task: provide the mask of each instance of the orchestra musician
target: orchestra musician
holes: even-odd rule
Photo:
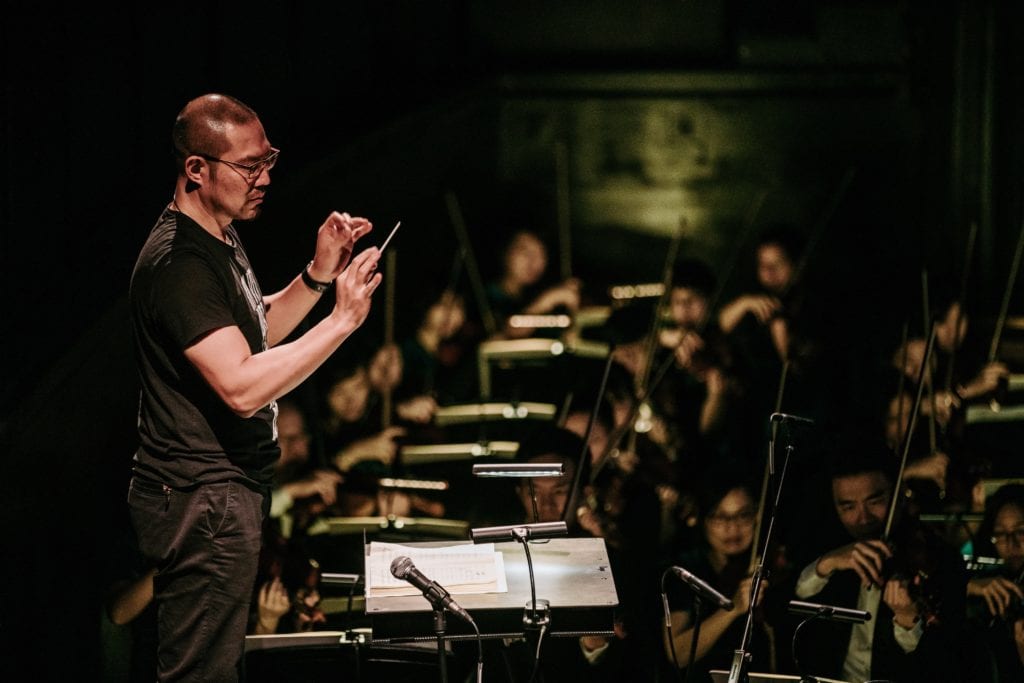
[[[548,260],[547,247],[535,232],[523,229],[514,233],[503,250],[502,274],[486,286],[486,294],[491,308],[498,320],[500,338],[513,339],[529,337],[536,333],[536,329],[525,327],[511,327],[506,324],[510,316],[518,314],[527,315],[539,315],[552,313],[561,310],[572,314],[579,308],[581,283],[575,277],[542,289],[542,284],[547,270]]]
[[[806,565],[796,581],[795,594],[801,600],[868,611],[872,619],[857,625],[824,621],[809,626],[802,634],[797,658],[804,672],[849,681],[883,679],[898,682],[959,680],[959,656],[956,634],[964,619],[965,583],[963,564],[956,550],[947,546],[928,554],[929,567],[919,567],[913,577],[890,574],[890,566],[914,566],[911,556],[923,529],[910,517],[901,518],[899,539],[890,544],[881,539],[894,494],[896,458],[886,446],[871,439],[852,438],[829,454],[827,472],[831,487],[833,507],[841,527],[842,541]]]
[[[1024,485],[1016,482],[1000,486],[986,501],[985,514],[973,545],[975,557],[995,558],[1005,563],[994,571],[972,577],[967,583],[968,613],[972,629],[986,645],[994,660],[1000,681],[1024,681],[1024,591],[1022,580],[1024,576]]]
[[[674,580],[668,586],[671,622],[671,644],[666,640],[666,656],[675,658],[681,668],[695,666],[693,681],[710,681],[709,671],[713,669],[729,669],[735,649],[742,639],[745,624],[746,608],[750,604],[751,578],[747,573],[757,509],[755,492],[735,463],[711,470],[698,490],[698,510],[701,541],[697,546],[676,553],[675,563],[704,580],[721,593],[733,600],[735,607],[727,611],[705,602],[702,606],[700,634],[696,649],[696,662],[689,662],[694,628],[693,596],[689,589]],[[751,650],[759,670],[767,670],[772,659],[771,642],[765,630],[759,627],[755,629]],[[770,584],[765,580],[755,603],[760,607]]]

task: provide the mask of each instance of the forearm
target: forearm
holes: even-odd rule
[[[244,417],[250,417],[273,400],[294,389],[328,358],[358,326],[358,322],[342,312],[335,311],[295,341],[255,354],[249,354],[239,328],[223,328],[212,333],[185,352],[221,399],[236,413]]]
[[[128,584],[108,605],[108,615],[112,623],[119,625],[124,625],[135,619],[149,604],[153,597],[153,577],[156,570],[150,570],[149,572]]]
[[[708,394],[702,406],[699,425],[700,433],[706,436],[721,425],[725,412],[725,398],[724,393],[719,393],[715,394]]]
[[[702,621],[696,652],[696,660],[698,661],[705,657],[710,650],[726,631],[734,619],[733,613],[718,609],[714,614]],[[673,631],[673,642],[677,660],[681,667],[689,666],[690,662],[690,652],[694,631],[693,626],[679,632]]]
[[[724,306],[719,314],[719,326],[723,333],[727,334],[733,331],[738,325],[747,311],[741,300],[736,300]]]
[[[298,325],[306,316],[321,297],[322,293],[316,292],[303,283],[301,275],[294,278],[285,288],[264,298],[268,328],[268,345],[272,347],[284,340]]]

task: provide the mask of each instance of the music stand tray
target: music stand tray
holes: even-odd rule
[[[530,542],[538,601],[549,600],[551,609],[550,636],[613,635],[614,609],[619,603],[604,540],[599,538],[556,538],[541,542]],[[457,602],[471,614],[485,638],[521,637],[524,632],[523,615],[531,596],[528,569],[524,550],[518,542],[495,543],[495,549],[503,554],[508,589],[507,593],[453,595]],[[432,607],[422,595],[366,598],[366,607],[375,643],[434,638]],[[456,639],[475,637],[471,628],[457,619],[451,617],[447,622],[449,633]],[[413,547],[440,547],[460,544],[436,542],[404,544]]]

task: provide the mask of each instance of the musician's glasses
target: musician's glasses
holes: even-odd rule
[[[750,509],[744,509],[736,513],[727,515],[718,513],[707,516],[707,524],[718,527],[724,527],[730,524],[735,524],[742,527],[747,527],[752,526],[755,518],[755,512]]]
[[[1024,527],[1019,527],[1011,531],[998,531],[994,532],[990,540],[995,545],[1008,545],[1011,539],[1018,545],[1024,545]]]

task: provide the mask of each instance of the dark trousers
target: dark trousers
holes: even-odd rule
[[[172,489],[135,476],[130,486],[128,500],[132,521],[143,557],[158,569],[153,583],[158,625],[157,681],[239,681],[248,616],[260,550],[264,495],[233,481],[202,485],[186,491]]]

